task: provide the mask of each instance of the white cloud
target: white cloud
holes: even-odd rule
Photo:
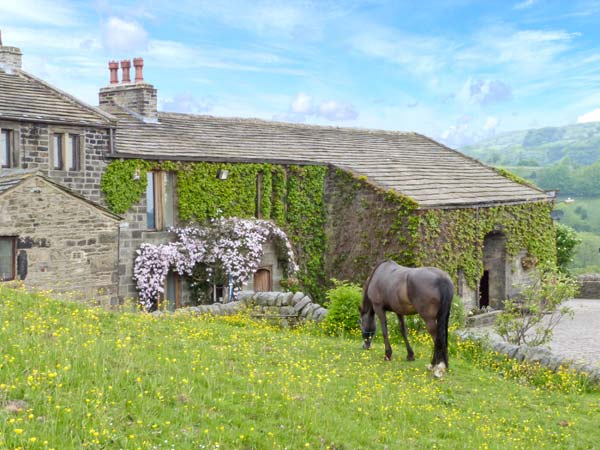
[[[458,97],[467,103],[475,104],[484,106],[495,103],[509,100],[512,94],[511,87],[499,80],[489,79],[484,80],[480,79],[469,78],[462,87]]]
[[[582,115],[577,118],[577,123],[581,123],[596,122],[600,121],[600,108],[597,108]]]
[[[358,117],[358,113],[352,105],[348,103],[330,100],[322,103],[319,107],[319,115],[329,120],[334,121],[344,121],[353,120]]]
[[[6,0],[0,2],[0,16],[4,24],[11,23],[22,23],[30,25],[31,23],[58,26],[74,25],[77,21],[74,11],[74,7],[64,1],[58,0]]]
[[[274,116],[275,120],[280,120],[298,122],[306,122],[309,117],[322,118],[332,121],[344,121],[355,120],[359,115],[354,106],[350,103],[333,100],[328,100],[317,102],[309,95],[300,91],[291,103],[289,112],[281,115]]]
[[[513,8],[518,10],[525,9],[526,9],[532,6],[536,1],[537,0],[525,0],[523,1],[518,3],[513,6]]]
[[[171,112],[175,112],[197,114],[208,112],[213,108],[212,102],[207,99],[197,99],[189,92],[187,92],[178,94],[171,98],[163,98],[159,100],[161,110]]]
[[[483,129],[485,131],[491,132],[495,132],[496,129],[500,122],[497,118],[492,116],[488,116],[484,124]]]
[[[305,115],[314,114],[315,110],[315,106],[314,106],[312,97],[302,92],[300,92],[293,101],[291,105],[291,111],[296,114],[303,114]]]
[[[148,34],[142,26],[135,21],[128,21],[115,17],[111,17],[104,23],[103,30],[103,45],[105,49],[109,51],[122,53],[133,52],[142,52],[148,47],[149,39]]]

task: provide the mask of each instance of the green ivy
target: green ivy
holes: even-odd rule
[[[324,189],[324,184],[327,168],[323,166],[290,166],[287,175],[287,209],[286,214],[287,230],[297,253],[297,257],[300,267],[299,279],[303,287],[312,298],[320,302],[324,301],[324,289],[327,280],[324,275],[324,256],[326,251]]]
[[[140,200],[146,189],[147,184],[146,173],[149,169],[152,163],[140,160],[117,160],[109,164],[101,179],[101,189],[105,196],[105,199],[109,209],[118,214],[123,214],[134,204]]]
[[[317,301],[323,301],[328,280],[333,277],[362,283],[374,265],[384,259],[392,259],[404,266],[432,265],[442,268],[454,277],[462,270],[469,285],[474,288],[483,273],[483,246],[486,235],[494,231],[505,233],[507,254],[514,256],[523,248],[528,252],[527,257],[541,267],[556,267],[555,231],[550,217],[551,203],[542,202],[481,208],[419,210],[416,202],[410,198],[374,185],[364,176],[358,176],[339,169],[329,171],[325,166],[288,166],[265,164],[222,163],[127,160],[115,160],[109,165],[102,178],[101,187],[110,210],[123,214],[143,197],[146,187],[146,173],[150,170],[169,170],[177,173],[177,196],[180,221],[202,223],[219,215],[250,218],[256,215],[257,177],[261,178],[261,217],[270,218],[286,231],[295,248],[301,270],[299,276],[302,288]],[[216,179],[217,169],[229,170],[227,180]],[[328,194],[325,198],[326,179]]]
[[[256,217],[257,179],[261,180],[260,210],[262,218],[273,220],[288,233],[297,253],[301,271],[299,277],[305,291],[318,301],[324,300],[323,257],[326,250],[324,227],[324,180],[327,169],[322,166],[292,166],[288,168],[271,164],[190,162],[190,163],[168,161],[152,162],[141,160],[116,161],[110,163],[102,178],[101,185],[109,208],[115,212],[124,213],[141,200],[146,188],[146,173],[150,170],[174,171],[177,175],[177,201],[179,220],[183,223],[191,222],[202,223],[219,216],[249,218]],[[228,170],[228,178],[222,181],[216,177],[218,169]]]
[[[434,209],[421,212],[419,228],[421,236],[419,250],[421,265],[434,265],[443,269],[454,277],[461,269],[469,286],[475,288],[483,273],[483,249],[485,237],[492,232],[502,232],[506,237],[506,251],[509,256],[516,256],[519,251],[525,249],[529,258],[540,268],[555,268],[556,260],[555,232],[550,215],[552,204],[548,202],[535,202],[525,204],[480,208],[445,210]]]

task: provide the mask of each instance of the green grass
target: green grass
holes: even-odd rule
[[[394,340],[395,359],[384,363],[382,339],[378,334],[372,351],[361,351],[359,337],[326,337],[315,327],[287,330],[253,322],[242,316],[218,318],[174,314],[158,318],[145,314],[111,312],[0,287],[0,448],[43,449],[195,449],[204,448],[239,449],[338,449],[409,448],[413,449],[538,448],[593,448],[597,445],[600,393],[581,378],[566,370],[556,374],[485,352],[472,342],[452,340],[449,374],[442,380],[433,379],[426,369],[431,349],[428,335],[411,333],[418,361],[406,363],[403,345]],[[13,412],[17,399],[26,402],[24,411]]]

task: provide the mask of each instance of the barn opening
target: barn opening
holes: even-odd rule
[[[487,235],[484,240],[483,259],[484,272],[479,284],[479,307],[484,307],[489,306],[496,309],[502,308],[506,295],[506,272],[507,268],[506,243],[506,237],[504,233],[495,231]]]

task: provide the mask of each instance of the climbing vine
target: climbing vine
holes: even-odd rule
[[[419,252],[421,265],[435,265],[445,270],[454,277],[461,269],[469,286],[474,288],[483,274],[483,245],[486,236],[493,232],[502,232],[506,237],[506,253],[514,258],[522,249],[527,251],[526,257],[532,264],[542,268],[554,268],[556,263],[555,231],[550,215],[552,204],[547,202],[535,202],[524,204],[479,208],[444,210],[435,209],[424,211],[419,215],[420,221],[419,227],[421,236]]]
[[[167,170],[177,173],[177,197],[179,218],[182,225],[189,222],[204,223],[219,216],[247,218],[255,217],[259,208],[261,218],[272,220],[286,232],[294,247],[300,267],[298,275],[302,288],[319,302],[324,299],[323,293],[332,277],[363,283],[376,262],[391,258],[404,266],[433,265],[444,269],[455,278],[461,270],[468,284],[475,287],[483,272],[483,244],[487,234],[496,231],[506,234],[506,252],[513,257],[524,248],[528,262],[539,267],[555,266],[554,228],[550,216],[552,204],[545,202],[478,208],[419,210],[415,201],[394,191],[383,189],[370,183],[368,179],[340,169],[329,170],[323,166],[286,166],[270,164],[151,161],[137,160],[115,160],[108,167],[102,179],[102,188],[108,205],[114,212],[123,213],[140,200],[146,190],[146,173],[150,170]],[[217,169],[228,170],[227,180],[221,180],[216,177]]]
[[[219,217],[254,218],[257,214],[257,207],[260,207],[260,218],[273,220],[288,233],[299,256],[300,270],[298,277],[303,285],[303,289],[317,300],[323,299],[323,256],[326,250],[324,229],[325,215],[323,199],[324,179],[327,168],[322,166],[285,166],[271,164],[190,162],[127,160],[115,160],[110,164],[101,181],[101,187],[108,205],[115,212],[124,213],[141,199],[147,187],[146,175],[148,171],[155,170],[171,171],[177,174],[176,193],[179,219],[182,224],[193,222],[202,224]],[[227,180],[218,179],[216,175],[219,169],[228,171]]]

